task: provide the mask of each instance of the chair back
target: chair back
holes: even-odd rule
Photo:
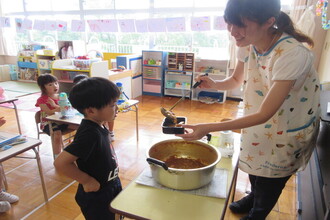
[[[41,138],[40,137],[40,134],[45,134],[42,130],[41,132],[39,125],[40,127],[41,119],[41,111],[37,111],[35,114],[35,122],[37,129],[37,139]]]

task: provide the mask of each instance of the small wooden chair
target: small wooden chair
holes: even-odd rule
[[[46,134],[46,133],[42,131],[39,127],[39,126],[41,122],[41,111],[37,111],[35,114],[35,121],[37,129],[37,139],[40,139],[40,135],[42,134]]]
[[[65,129],[67,130],[62,131],[63,142],[65,145],[65,146],[71,142],[75,134],[75,132],[76,130],[67,128],[69,129]],[[41,130],[39,126],[40,126],[41,120],[41,111],[39,111],[35,113],[35,121],[37,129],[37,138],[40,139],[40,135],[43,134],[47,134]],[[39,147],[38,145],[38,149],[39,151]]]

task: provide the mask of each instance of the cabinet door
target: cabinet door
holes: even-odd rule
[[[143,78],[147,79],[151,79],[160,80],[162,79],[162,71],[161,67],[157,66],[144,66],[143,71]]]
[[[164,73],[166,62],[166,52],[160,51],[142,51],[142,57],[143,61],[142,70],[143,74],[142,75],[142,81],[143,87],[142,85],[143,94],[147,95],[162,96],[163,96],[164,92],[163,89]]]
[[[158,94],[160,96],[162,92],[161,90],[162,88],[161,81],[157,81],[153,80],[143,79],[143,93],[145,94],[156,95]]]

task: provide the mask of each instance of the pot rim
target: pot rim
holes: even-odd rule
[[[220,162],[221,158],[221,153],[216,147],[212,145],[199,140],[193,141],[186,141],[182,139],[169,139],[167,140],[161,141],[154,144],[147,150],[146,154],[147,158],[154,158],[149,155],[149,150],[154,146],[157,144],[159,144],[169,142],[185,142],[201,144],[212,148],[217,154],[217,160],[210,164],[206,166],[198,168],[188,169],[184,169],[174,168],[168,167],[168,171],[182,172],[187,171],[198,171],[208,169],[212,167],[217,165]],[[158,166],[154,164],[153,164],[149,164],[151,165]]]

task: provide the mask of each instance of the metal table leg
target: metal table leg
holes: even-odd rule
[[[39,151],[34,148],[33,149],[33,150],[35,153],[38,166],[39,173],[42,185],[43,191],[45,202],[48,202],[48,197],[46,189],[46,187],[43,174],[42,167],[40,161]]]
[[[138,105],[137,104],[133,105],[135,106],[136,118],[136,133],[137,143],[139,141],[139,137],[138,126]]]
[[[17,125],[18,125],[19,134],[23,134],[22,133],[20,125],[18,113],[16,105],[14,101],[12,101],[12,105],[13,104],[16,116]]]

